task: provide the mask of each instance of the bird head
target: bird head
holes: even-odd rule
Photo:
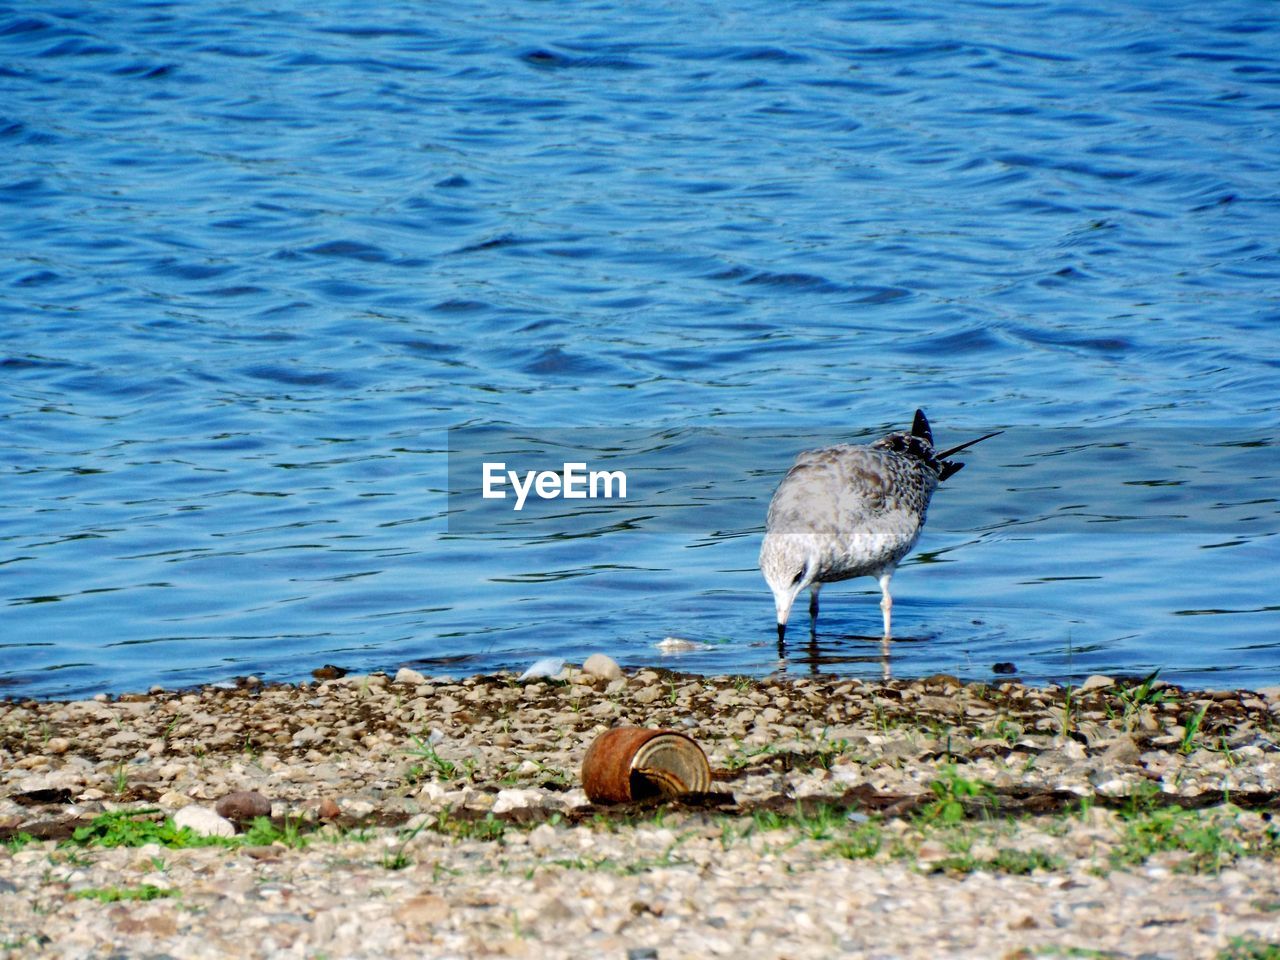
[[[783,636],[790,612],[797,596],[812,584],[815,574],[798,535],[782,533],[766,536],[761,552],[760,564],[762,572],[771,590],[775,602],[779,639]]]

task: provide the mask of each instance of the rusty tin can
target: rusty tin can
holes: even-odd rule
[[[591,744],[583,761],[582,782],[588,798],[595,803],[616,803],[710,791],[711,771],[705,753],[690,737],[675,731],[620,726],[605,732]]]

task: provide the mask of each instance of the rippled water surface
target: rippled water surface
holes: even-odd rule
[[[0,5],[0,692],[49,696],[191,684],[246,674],[296,680],[317,664],[466,673],[606,650],[622,661],[703,671],[880,674],[878,594],[870,578],[827,588],[815,638],[799,622],[780,663],[769,595],[755,566],[766,501],[795,452],[816,442],[869,440],[926,408],[943,445],[1003,427],[936,496],[924,538],[896,576],[892,670],[903,677],[945,670],[983,679],[1002,661],[1033,681],[1107,670],[1220,686],[1280,683],[1280,462],[1280,11],[1263,3],[662,4],[182,2]],[[491,434],[506,454],[601,456],[666,481],[659,496],[619,505],[573,502],[480,526],[450,491],[450,427]],[[669,635],[704,643],[705,650],[664,659],[654,645]]]

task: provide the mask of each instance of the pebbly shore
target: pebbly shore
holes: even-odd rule
[[[554,957],[1021,958],[1069,956],[1238,960],[1280,956],[1280,727],[1280,691],[1191,691],[1148,680],[1093,677],[1073,686],[1029,687],[1013,680],[975,683],[948,676],[874,683],[828,678],[704,678],[648,669],[624,673],[609,664],[524,682],[506,674],[445,681],[403,671],[282,686],[257,682],[80,701],[0,701],[0,956],[172,958]],[[578,772],[589,743],[619,724],[674,729],[694,737],[711,759],[711,792],[611,807],[589,803]]]

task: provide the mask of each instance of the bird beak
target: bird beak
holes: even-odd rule
[[[933,454],[936,460],[943,460],[951,455],[992,437],[1002,434],[1005,431],[995,431],[942,452]]]

